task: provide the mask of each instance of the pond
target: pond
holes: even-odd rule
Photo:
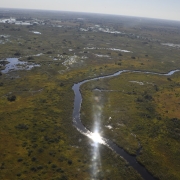
[[[39,64],[24,62],[26,61],[19,61],[19,59],[17,58],[8,58],[4,61],[8,63],[5,64],[5,69],[1,70],[2,73],[7,73],[11,71],[22,70],[30,70],[34,67],[40,67],[40,65]],[[0,62],[2,62],[1,60]]]
[[[41,34],[41,32],[36,31],[32,31],[32,33],[37,34]]]

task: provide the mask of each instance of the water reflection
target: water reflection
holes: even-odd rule
[[[98,178],[102,172],[101,158],[100,153],[100,144],[105,144],[105,142],[103,138],[101,136],[101,128],[102,114],[103,104],[101,96],[96,95],[96,96],[93,97],[93,104],[94,104],[92,108],[92,113],[94,125],[93,126],[93,132],[91,132],[88,136],[92,141],[91,146],[92,144],[92,150],[91,167],[91,171],[92,169],[91,176],[92,176],[91,179],[93,180],[98,179]]]
[[[92,151],[91,166],[91,179],[94,180],[98,179],[99,175],[102,171],[102,168],[100,155],[99,146],[99,142],[96,140],[99,139],[99,135],[98,137],[93,138],[96,139],[92,141],[94,141],[92,145],[93,147],[92,146]]]
[[[19,61],[19,59],[17,58],[7,58],[5,65],[5,69],[1,70],[2,73],[7,73],[11,71],[20,70],[30,70],[34,67],[40,67],[40,66],[39,64],[24,62],[26,61]]]
[[[91,133],[91,136],[89,136],[94,142],[94,144],[99,144],[97,143],[103,144],[104,142],[102,138],[98,132],[93,132],[95,133]]]
[[[96,96],[94,96],[94,100],[92,104],[94,103],[92,113],[93,111],[94,128],[92,132],[91,132],[83,125],[81,121],[80,114],[82,100],[82,96],[80,90],[80,86],[88,82],[118,76],[122,73],[127,72],[136,73],[151,74],[155,75],[168,76],[172,75],[176,72],[180,71],[180,70],[173,70],[168,73],[164,74],[153,72],[132,71],[128,70],[122,70],[112,74],[108,75],[94,78],[87,80],[85,80],[73,85],[72,89],[73,89],[75,96],[74,102],[73,119],[73,123],[79,132],[88,137],[91,139],[92,151],[92,163],[91,161],[92,178],[90,178],[94,180],[97,179],[101,179],[99,178],[95,178],[103,174],[102,173],[100,153],[100,144],[104,144],[105,145],[113,151],[118,154],[126,160],[129,164],[131,166],[141,175],[143,179],[152,180],[150,179],[155,179],[145,168],[145,167],[140,164],[136,159],[136,156],[131,155],[129,154],[110,140],[101,137],[102,132],[101,131],[101,125],[103,110],[103,102],[101,96],[100,98],[100,93],[96,94]]]

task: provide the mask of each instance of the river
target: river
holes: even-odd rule
[[[95,135],[95,133],[91,132],[83,125],[81,121],[80,114],[82,100],[82,96],[80,92],[80,86],[83,84],[88,82],[106,78],[109,78],[121,75],[121,74],[126,72],[137,73],[152,74],[164,76],[170,76],[174,74],[176,72],[180,71],[180,70],[173,70],[166,74],[162,74],[153,72],[133,71],[127,70],[122,70],[113,74],[90,79],[82,81],[76,84],[74,84],[72,88],[74,92],[75,96],[74,102],[73,117],[73,124],[80,133],[90,138],[91,139],[93,139]],[[143,179],[148,180],[152,180],[156,179],[151,173],[147,171],[145,167],[139,163],[136,159],[136,156],[131,155],[126,152],[123,148],[121,148],[115,144],[115,143],[108,139],[106,139],[102,137],[97,137],[97,143],[101,144],[106,146],[118,154],[128,162],[130,166],[131,166],[141,175]]]

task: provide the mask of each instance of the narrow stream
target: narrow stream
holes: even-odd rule
[[[92,139],[93,135],[93,132],[90,132],[82,123],[80,117],[80,112],[82,100],[82,96],[80,92],[80,86],[85,83],[96,80],[113,77],[117,76],[124,72],[138,73],[151,74],[168,76],[173,75],[175,72],[180,71],[180,70],[173,70],[166,74],[162,74],[150,72],[137,71],[123,70],[110,75],[103,76],[86,80],[83,81],[73,85],[72,89],[73,89],[75,96],[74,102],[73,119],[73,124],[77,129],[80,133]],[[101,138],[99,141],[99,143],[104,145],[111,149],[111,150],[115,152],[125,159],[129,164],[131,166],[146,180],[152,180],[156,179],[146,170],[146,168],[139,163],[137,162],[136,157],[129,154],[110,140],[102,137]]]

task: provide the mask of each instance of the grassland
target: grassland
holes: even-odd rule
[[[0,59],[5,60],[10,57],[16,57],[23,61],[37,63],[41,67],[34,68],[30,71],[22,70],[0,75],[0,157],[1,161],[0,168],[0,179],[7,179],[62,179],[92,179],[92,156],[93,148],[90,140],[79,133],[72,125],[72,116],[74,97],[72,89],[73,84],[83,80],[112,73],[123,69],[149,71],[163,73],[180,67],[179,56],[179,48],[162,45],[162,43],[171,43],[178,44],[180,40],[179,31],[180,24],[176,22],[142,19],[141,23],[138,18],[127,18],[123,17],[87,14],[71,14],[64,12],[50,12],[14,11],[10,13],[2,10],[1,16],[29,19],[35,18],[46,23],[44,25],[40,24],[27,26],[0,23],[1,42],[0,47]],[[179,91],[180,72],[170,77],[130,72],[110,79],[95,81],[83,85],[81,89],[83,100],[81,115],[82,120],[86,127],[93,130],[94,126],[93,113],[97,110],[95,106],[99,103],[101,107],[101,135],[112,140],[131,154],[135,155],[138,149],[140,150],[137,160],[147,168],[152,174],[160,179],[179,179],[180,175],[178,170],[180,165],[179,152],[180,147],[179,138]],[[95,179],[141,179],[136,171],[123,160],[104,146],[99,146],[101,165]],[[96,25],[118,31],[123,33],[115,34],[92,30],[88,31],[81,31],[80,28],[96,27]],[[14,102],[7,99],[12,95],[17,96]],[[130,52],[119,51],[110,49],[112,48],[130,51]],[[5,68],[6,64],[2,63],[1,69]],[[34,34],[33,31],[37,31],[42,34]],[[84,20],[78,19],[82,17]]]
[[[95,122],[93,115],[95,111],[93,107],[97,102],[97,98],[99,102],[100,100],[102,117],[100,121],[101,133],[103,136],[111,139],[130,153],[135,155],[139,148],[141,153],[136,157],[141,163],[147,167],[147,169],[160,179],[179,179],[179,168],[180,160],[178,156],[179,150],[179,105],[179,72],[171,77],[138,73],[125,73],[117,77],[97,81],[83,85],[82,90],[84,99],[83,101],[82,116],[83,122],[89,129],[93,131]],[[97,87],[100,91],[96,91]],[[170,163],[172,167],[168,167]]]

